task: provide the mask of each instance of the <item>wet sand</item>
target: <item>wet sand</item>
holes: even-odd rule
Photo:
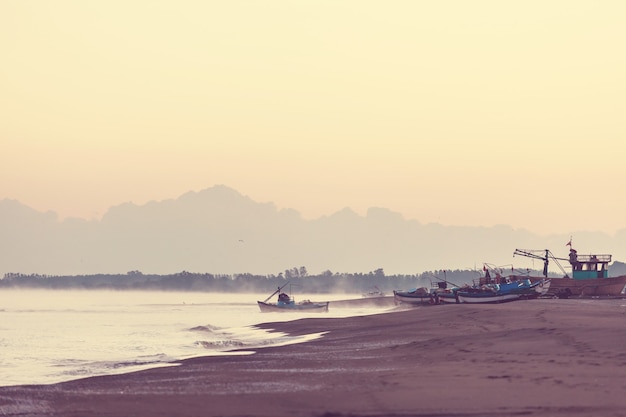
[[[259,349],[253,355],[198,358],[186,361],[180,366],[154,369],[123,375],[90,378],[46,386],[0,387],[0,415],[21,416],[315,416],[334,417],[385,416],[626,416],[626,300],[571,300],[529,300],[497,305],[448,305],[419,307],[392,313],[344,319],[315,317],[283,323],[265,324],[259,327],[294,334],[327,333],[319,339],[300,344]]]

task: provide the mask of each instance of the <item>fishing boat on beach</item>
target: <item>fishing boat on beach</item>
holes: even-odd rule
[[[421,287],[405,291],[397,290],[393,290],[394,296],[394,302],[397,304],[428,305],[433,305],[438,303],[435,293],[430,291],[425,287]]]
[[[507,281],[501,280],[500,283],[492,283],[463,288],[457,290],[457,296],[460,303],[499,303],[520,300],[537,298],[545,289],[551,283],[544,281],[531,282],[528,278],[520,281]]]
[[[456,292],[459,288],[455,285],[441,278],[435,277],[441,281],[435,283],[431,283],[432,288],[421,287],[406,291],[394,290],[394,301],[396,305],[401,304],[431,305],[447,303],[458,303],[456,296]],[[452,284],[452,288],[448,288],[448,284]]]
[[[609,277],[609,265],[613,256],[609,254],[578,254],[577,250],[573,249],[570,240],[568,244],[570,249],[568,258],[557,258],[548,249],[542,250],[528,250],[516,249],[514,254],[544,261],[543,277],[528,277],[532,282],[536,282],[547,279],[549,263],[551,259],[560,269],[564,276],[559,278],[550,277],[550,288],[546,295],[562,298],[567,298],[571,296],[622,296],[626,286],[626,275]],[[572,269],[571,278],[558,261],[568,261]]]
[[[289,283],[287,283],[281,287],[280,287],[266,299],[263,301],[257,301],[259,307],[262,312],[328,312],[329,301],[321,302],[313,302],[309,300],[304,300],[297,303],[294,298],[281,290]],[[278,298],[277,302],[271,303],[269,301],[274,295],[278,294]]]
[[[436,287],[432,290],[435,294],[438,304],[458,304],[459,302],[457,293],[459,289],[457,285],[450,282],[444,279],[436,283]],[[451,287],[448,286],[450,283]]]
[[[451,290],[450,291],[438,293],[437,296],[438,300],[440,304],[457,304],[460,302],[458,298],[458,293],[457,295],[458,288],[455,288]]]

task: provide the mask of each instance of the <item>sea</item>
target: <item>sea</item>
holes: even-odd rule
[[[135,291],[57,290],[27,290],[1,289],[0,297],[0,386],[43,384],[50,384],[92,376],[117,374],[164,366],[175,366],[183,359],[205,356],[254,354],[255,349],[264,346],[304,342],[320,335],[294,336],[261,330],[252,326],[259,323],[288,321],[306,317],[347,317],[389,312],[390,307],[331,307],[328,313],[261,313],[257,305],[256,300],[265,300],[269,294]],[[361,298],[361,294],[303,295],[296,296],[296,300],[331,301]]]

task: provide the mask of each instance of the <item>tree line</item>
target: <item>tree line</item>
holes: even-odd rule
[[[271,292],[289,283],[293,291],[304,293],[365,293],[375,288],[383,292],[389,293],[395,289],[405,290],[420,287],[430,287],[444,281],[456,285],[470,284],[481,275],[482,271],[470,270],[444,270],[428,271],[417,274],[405,274],[387,275],[382,268],[366,273],[339,273],[328,270],[316,275],[310,275],[305,267],[295,267],[273,275],[257,275],[249,273],[227,274],[196,273],[185,271],[167,275],[145,274],[136,270],[121,274],[63,275],[52,275],[8,273],[0,280],[0,288],[75,289],[138,290],[229,292],[247,292],[254,293]],[[539,271],[527,271],[533,275],[537,275]]]

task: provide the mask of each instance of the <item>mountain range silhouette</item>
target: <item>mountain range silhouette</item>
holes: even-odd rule
[[[73,275],[135,271],[157,274],[167,274],[185,271],[221,274],[251,273],[256,274],[276,274],[290,268],[304,266],[310,273],[331,272],[368,272],[381,268],[388,274],[411,274],[444,269],[482,269],[483,263],[520,268],[542,269],[541,261],[512,256],[515,248],[549,249],[558,257],[566,257],[570,234],[540,235],[505,225],[486,227],[468,227],[421,223],[384,208],[371,207],[364,217],[347,208],[328,216],[306,221],[295,209],[278,210],[273,203],[258,203],[223,184],[197,192],[188,192],[177,198],[138,205],[127,203],[111,207],[100,220],[67,219],[59,220],[55,212],[39,212],[14,200],[0,200],[0,273],[30,273],[54,275]],[[611,253],[614,259],[626,259],[626,230],[621,230],[613,236],[598,232],[581,231],[573,233],[580,252]],[[551,263],[550,271],[559,270]]]

